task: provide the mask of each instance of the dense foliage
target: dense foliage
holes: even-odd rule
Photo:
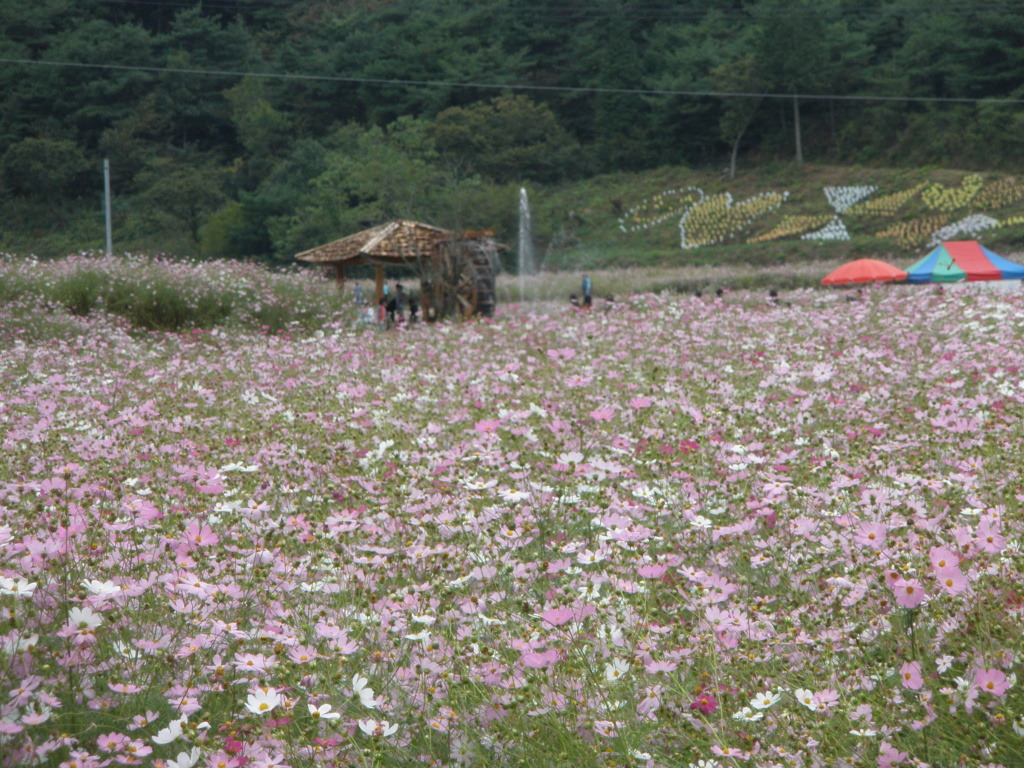
[[[63,319],[81,329],[75,339],[16,338],[0,358],[0,441],[6,469],[0,491],[0,766],[353,767],[752,768],[1015,768],[1022,765],[1022,460],[1022,297],[969,285],[940,294],[920,285],[867,290],[860,301],[840,292],[797,291],[772,306],[759,291],[714,299],[647,294],[581,311],[505,313],[494,320],[376,333],[334,322],[311,334],[260,334],[241,328],[138,334],[101,312]],[[40,264],[36,271],[58,283],[67,266]],[[0,304],[0,328],[18,307]],[[172,264],[185,284],[193,268]]]
[[[112,162],[117,242],[123,245],[206,255],[283,257],[349,230],[395,215],[411,215],[447,226],[495,226],[511,234],[516,185],[667,165],[720,166],[796,154],[794,118],[799,118],[800,155],[816,162],[932,163],[964,168],[1019,168],[1021,118],[1016,105],[997,101],[1021,97],[1023,19],[1012,2],[970,4],[913,0],[736,0],[726,3],[698,0],[654,6],[634,0],[607,2],[340,0],[177,2],[0,0],[0,132],[0,216],[3,245],[54,253],[102,243],[101,159]],[[984,103],[688,96],[665,91],[987,99]]]

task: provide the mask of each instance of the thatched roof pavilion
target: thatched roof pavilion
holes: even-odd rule
[[[414,264],[425,258],[429,258],[436,252],[438,244],[453,237],[450,231],[424,223],[399,219],[348,236],[297,254],[296,259],[310,263],[329,264],[333,265],[339,285],[344,282],[345,268],[364,265],[375,265],[376,297],[378,301],[383,292],[384,276],[383,266],[390,264]]]
[[[414,262],[431,254],[439,242],[452,239],[453,233],[438,227],[409,220],[399,219],[348,236],[297,254],[296,258],[305,262],[353,266],[368,264],[402,264]]]
[[[463,268],[459,292],[463,305],[469,305],[469,311],[480,311],[484,305],[489,306],[488,312],[493,310],[494,294],[494,277],[489,254],[508,248],[495,242],[493,230],[466,231],[458,234],[432,225],[405,219],[399,219],[348,236],[297,254],[295,258],[308,263],[333,265],[339,285],[344,282],[345,268],[371,264],[375,267],[376,301],[380,302],[384,285],[384,266],[399,264],[436,267],[443,262],[450,263],[450,256],[458,241],[460,250],[467,248],[472,254]]]

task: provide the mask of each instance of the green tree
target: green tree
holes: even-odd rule
[[[751,95],[723,97],[722,113],[719,122],[722,138],[730,144],[729,179],[735,178],[737,166],[737,158],[741,141],[763,101],[763,96],[758,95],[764,87],[753,54],[748,53],[738,58],[724,63],[714,68],[711,72],[712,81],[718,91],[730,93],[745,93]]]
[[[148,162],[157,156],[169,137],[167,133],[168,127],[163,115],[158,111],[155,96],[150,93],[138,103],[129,115],[117,121],[102,133],[97,150],[98,154],[110,161],[112,183],[120,194],[133,192],[136,177],[145,167]]]
[[[311,194],[292,217],[284,232],[278,225],[276,249],[292,253],[336,237],[398,217],[420,218],[437,177],[436,154],[423,121],[406,117],[384,128],[364,129],[354,124],[338,130],[330,140],[332,149],[325,158],[325,170],[311,182]]]
[[[737,42],[750,23],[743,24],[743,18],[718,12],[705,14],[694,19],[661,24],[652,33],[648,55],[652,72],[648,85],[653,89],[704,92],[717,90],[712,74],[717,67],[742,57],[744,52]],[[649,97],[652,104],[653,140],[659,143],[659,155],[664,162],[701,164],[721,152],[722,134],[720,124],[722,103],[712,98],[680,95]]]
[[[0,159],[0,179],[7,194],[29,198],[35,202],[57,204],[84,193],[83,178],[91,165],[75,143],[65,140],[53,140],[45,138],[29,138],[9,146]]]
[[[290,127],[288,119],[274,108],[267,99],[264,81],[257,78],[245,78],[224,93],[231,108],[231,114],[240,142],[250,155],[272,154],[283,145]]]
[[[842,16],[839,0],[761,0],[751,9],[758,28],[754,47],[757,69],[769,91],[792,94],[792,111],[796,159],[798,164],[803,163],[803,141],[799,93],[843,93],[861,81],[861,68],[870,55],[870,47],[860,34],[852,30]]]
[[[237,76],[172,73],[158,75],[155,89],[160,109],[170,121],[172,140],[181,149],[193,147],[201,151],[217,150],[230,158],[237,154],[237,135],[231,117],[231,109],[224,92],[239,82]],[[216,71],[250,71],[259,60],[252,36],[239,22],[223,24],[216,18],[203,14],[202,7],[198,6],[177,13],[169,32],[159,39],[159,50],[165,67],[177,69],[192,69]]]
[[[558,123],[548,105],[537,104],[525,96],[509,94],[464,107],[453,107],[441,112],[430,130],[440,154],[447,158],[458,157],[469,168],[501,183],[522,180],[552,181],[563,175],[572,165],[572,157],[578,153],[578,145]]]
[[[647,43],[647,26],[644,22],[644,4],[636,1],[600,0],[593,4],[587,20],[582,22],[570,42],[580,85],[596,88],[600,91],[588,97],[590,122],[585,135],[593,147],[594,166],[602,170],[644,168],[654,164],[654,148],[651,141],[649,101],[635,94],[613,92],[645,89],[647,85],[645,51]]]
[[[190,253],[196,252],[200,243],[200,230],[209,217],[226,198],[223,188],[225,171],[212,166],[201,158],[177,158],[161,157],[150,162],[138,179],[143,191],[133,197],[127,229],[129,237],[143,242],[151,247],[155,236],[159,235]]]

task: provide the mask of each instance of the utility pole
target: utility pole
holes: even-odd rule
[[[801,137],[800,117],[798,97],[794,93],[793,98],[793,110],[795,129],[796,161],[798,165],[803,165],[803,157]]]
[[[110,169],[109,160],[105,158],[103,162],[104,180],[105,212],[106,250],[108,257],[112,255],[112,234],[111,211]]]

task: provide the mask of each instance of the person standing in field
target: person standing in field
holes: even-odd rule
[[[396,283],[395,312],[399,320],[403,320],[407,298],[404,290],[404,286],[400,283]]]
[[[585,307],[590,307],[592,303],[591,280],[588,275],[583,275],[581,286],[582,298],[582,305]]]

